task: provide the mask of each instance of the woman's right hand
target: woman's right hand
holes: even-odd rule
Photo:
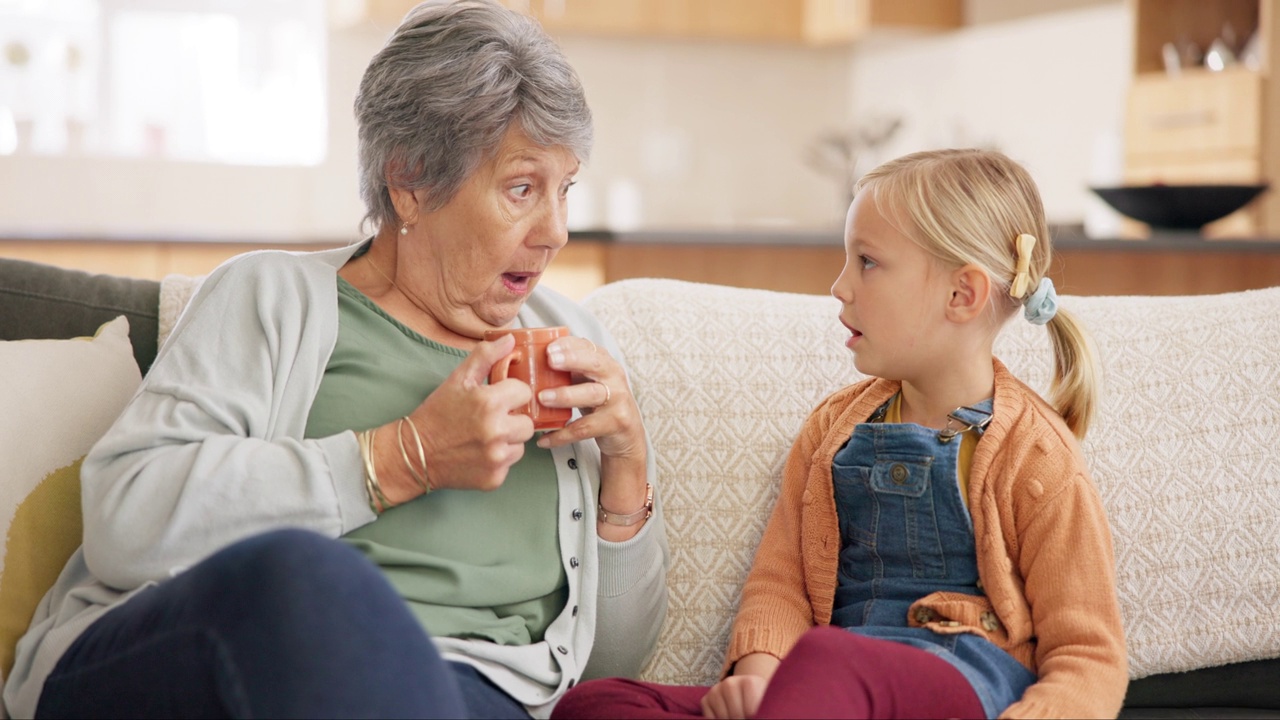
[[[534,434],[533,422],[528,416],[510,412],[529,403],[532,391],[526,383],[510,379],[491,385],[486,383],[492,366],[514,349],[514,337],[507,335],[493,341],[478,343],[470,355],[409,416],[420,433],[426,460],[426,475],[431,489],[466,489],[488,491],[496,489],[505,481],[509,468],[522,458],[525,444]],[[377,440],[380,447],[378,467],[380,483],[393,505],[409,500],[423,492],[408,473],[396,437],[398,420],[379,428]],[[409,458],[417,465],[416,445],[410,435],[414,430],[406,423],[401,426]]]

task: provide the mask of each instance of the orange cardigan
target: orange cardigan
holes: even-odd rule
[[[1128,682],[1126,649],[1116,592],[1112,539],[1104,511],[1077,442],[1058,414],[1037,394],[1014,377],[1000,361],[995,360],[994,417],[976,447],[970,468],[968,498],[974,528],[980,581],[985,597],[937,591],[912,605],[907,622],[943,633],[969,632],[988,638],[1038,675],[1038,680],[1002,717],[1115,717],[1121,708]],[[826,398],[808,418],[786,461],[779,498],[766,528],[743,593],[726,660],[726,670],[745,654],[763,652],[782,658],[809,627],[830,623],[837,581],[838,556],[841,546],[831,472],[832,459],[856,426],[900,389],[899,382],[873,378],[845,388]]]

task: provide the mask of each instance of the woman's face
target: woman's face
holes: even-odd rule
[[[580,166],[573,152],[561,146],[542,147],[528,138],[518,124],[512,124],[494,156],[475,170],[448,204],[433,212],[422,211],[400,242],[400,273],[407,273],[414,287],[410,290],[445,329],[464,338],[481,339],[485,330],[509,326],[559,249],[567,242],[566,215],[566,193]]]

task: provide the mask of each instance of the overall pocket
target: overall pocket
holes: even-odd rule
[[[833,482],[841,533],[840,568],[842,573],[854,581],[867,581],[884,577],[883,563],[878,555],[875,529],[878,522],[879,508],[870,491],[870,466],[833,464]]]
[[[870,488],[878,509],[878,523],[875,530],[878,536],[879,555],[888,565],[899,569],[898,576],[917,578],[941,578],[946,576],[946,566],[931,480],[933,456],[883,454],[878,456],[870,471]]]

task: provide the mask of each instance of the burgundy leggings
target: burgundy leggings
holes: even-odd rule
[[[926,717],[985,718],[981,702],[963,675],[948,662],[926,651],[903,644],[870,638],[822,625],[807,632],[784,659],[769,684],[755,718],[922,718]],[[553,720],[608,718],[703,718],[700,701],[708,691],[708,687],[664,685],[614,678],[583,682],[569,691],[554,708]]]

